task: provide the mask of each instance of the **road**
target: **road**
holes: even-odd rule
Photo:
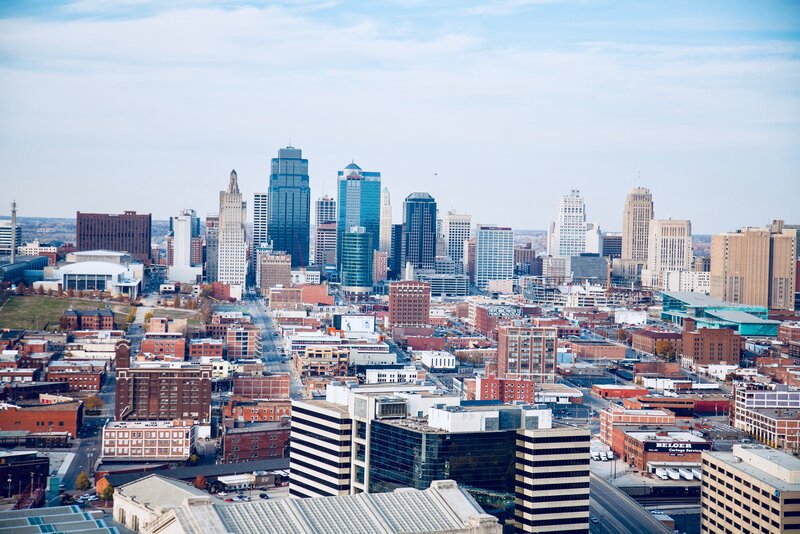
[[[590,490],[590,512],[592,517],[597,518],[599,522],[590,524],[590,531],[594,534],[669,534],[671,531],[665,527],[648,512],[631,498],[605,481],[595,475],[591,475]]]
[[[271,318],[268,313],[263,300],[247,301],[248,310],[255,325],[262,329],[262,359],[270,372],[284,372],[289,373],[291,378],[290,389],[290,396],[294,399],[303,399],[304,388],[302,383],[293,371],[290,358],[284,358],[280,351],[279,337],[275,335],[276,331]]]

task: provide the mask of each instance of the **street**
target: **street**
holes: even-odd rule
[[[597,519],[598,523],[590,523],[590,532],[598,534],[647,534],[667,533],[671,531],[665,527],[649,512],[643,508],[631,498],[605,481],[595,475],[591,475],[590,490],[590,513],[592,517]]]

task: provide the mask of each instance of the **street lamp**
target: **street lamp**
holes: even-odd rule
[[[10,474],[9,475],[7,480],[8,486],[8,497],[10,498],[12,494],[12,478]]]

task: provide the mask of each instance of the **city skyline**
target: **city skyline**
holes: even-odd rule
[[[229,4],[224,10],[204,1],[167,7],[155,2],[112,3],[74,2],[41,4],[7,3],[0,12],[4,111],[0,132],[0,163],[5,195],[18,201],[27,215],[70,217],[75,211],[98,212],[148,211],[162,221],[175,211],[174,197],[203,215],[214,212],[218,176],[236,167],[245,197],[266,189],[270,157],[279,146],[299,146],[309,160],[312,198],[335,193],[336,170],[352,159],[381,171],[385,186],[398,198],[423,190],[439,200],[443,213],[453,208],[480,221],[526,229],[546,229],[559,196],[576,187],[586,198],[587,218],[609,231],[621,229],[620,211],[632,186],[649,187],[661,218],[689,219],[701,235],[793,217],[793,199],[799,195],[797,154],[798,6],[774,1],[728,8],[721,4],[621,5],[610,7],[569,3],[486,2],[426,8],[410,2],[383,6],[306,4],[283,6]],[[73,185],[79,179],[95,191],[127,189],[126,195],[86,195]],[[709,211],[703,204],[724,188],[726,209]],[[371,119],[343,132],[328,125],[350,121],[353,115]],[[400,202],[394,203],[394,221],[401,221]],[[25,186],[35,180],[41,186],[34,191]],[[280,85],[270,72],[282,71]]]

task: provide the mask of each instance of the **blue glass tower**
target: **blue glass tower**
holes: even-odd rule
[[[415,269],[435,269],[437,206],[435,200],[430,194],[423,192],[417,192],[409,195],[404,202],[403,252],[402,269],[406,263],[411,263]]]
[[[368,236],[373,250],[377,250],[380,242],[380,216],[381,176],[380,172],[364,172],[356,163],[351,163],[342,171],[338,171],[338,185],[339,193],[337,239],[337,256],[341,269],[341,249],[343,241],[343,236],[355,227],[363,227],[365,232]]]
[[[287,252],[292,256],[292,267],[308,265],[309,258],[310,206],[310,191],[307,159],[303,159],[301,150],[293,147],[279,148],[278,158],[272,158],[268,198],[268,236],[273,244],[273,250]]]

